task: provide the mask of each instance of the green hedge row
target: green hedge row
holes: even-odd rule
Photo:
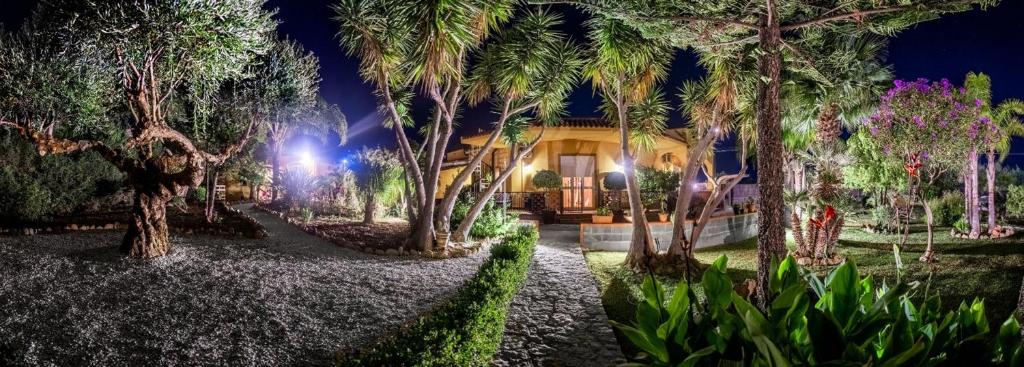
[[[411,326],[365,350],[341,355],[338,363],[342,366],[489,366],[501,343],[508,309],[512,300],[525,280],[539,234],[533,227],[523,226],[504,237],[501,242],[491,248],[491,255],[481,266],[477,274],[463,286],[455,297],[435,311],[421,318]]]

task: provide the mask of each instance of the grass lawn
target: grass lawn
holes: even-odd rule
[[[1024,272],[1024,236],[1018,234],[1008,238],[993,240],[966,240],[949,236],[950,228],[935,229],[935,246],[938,263],[930,267],[918,261],[925,248],[926,231],[924,225],[912,225],[909,240],[901,255],[905,267],[905,278],[911,281],[920,280],[925,285],[931,275],[930,294],[939,293],[944,307],[955,308],[963,301],[968,303],[975,297],[984,298],[989,322],[996,327],[1011,314],[1016,305]],[[589,268],[597,281],[608,318],[620,322],[631,323],[640,294],[639,285],[643,277],[621,267],[625,252],[589,252],[585,254]],[[856,263],[863,276],[874,276],[877,285],[884,280],[890,284],[895,281],[895,260],[891,245],[899,241],[899,235],[870,234],[854,227],[848,227],[843,230],[838,248],[847,259]],[[729,257],[729,273],[735,283],[756,276],[756,238],[735,244],[698,250],[695,257],[707,265],[723,254]],[[679,278],[661,277],[668,287],[674,287]],[[822,267],[819,272],[822,277],[828,269]],[[621,345],[625,342],[616,330]],[[631,356],[631,347],[623,350]],[[916,296],[923,296],[923,286]],[[789,237],[789,247],[795,246]]]

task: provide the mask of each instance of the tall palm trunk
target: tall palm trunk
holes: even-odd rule
[[[650,268],[649,261],[657,252],[646,218],[646,212],[641,199],[638,183],[635,172],[635,162],[629,150],[629,123],[627,119],[627,107],[620,89],[616,103],[619,122],[620,144],[620,151],[623,169],[626,179],[627,191],[631,214],[633,218],[632,222],[632,236],[627,256],[625,261],[627,265],[637,268]]]
[[[996,174],[995,169],[995,152],[992,148],[987,151],[986,180],[988,193],[987,200],[988,217],[987,224],[990,235],[996,235],[996,218],[995,195],[995,178]]]
[[[769,294],[768,284],[773,261],[780,261],[786,255],[784,224],[784,215],[782,158],[784,154],[781,136],[780,84],[781,72],[781,34],[775,0],[767,0],[766,12],[759,21],[759,40],[762,50],[757,63],[759,75],[763,81],[758,82],[757,91],[757,164],[759,197],[758,226],[758,246],[757,293],[759,305],[763,308],[767,305]]]
[[[971,148],[969,165],[971,196],[970,219],[970,234],[973,238],[980,234],[980,208],[978,186],[978,155],[977,148]]]

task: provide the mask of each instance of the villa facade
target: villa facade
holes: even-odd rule
[[[532,184],[533,175],[542,170],[556,171],[562,178],[562,207],[566,210],[591,210],[600,206],[603,189],[601,183],[603,178],[613,172],[621,172],[622,163],[618,127],[603,118],[565,118],[558,124],[547,127],[538,145],[517,165],[509,178],[499,190],[513,201],[519,201],[521,194],[541,191]],[[689,144],[681,129],[668,129],[656,140],[652,151],[636,153],[636,165],[671,171],[679,171],[684,167],[689,156]],[[455,178],[464,168],[469,158],[486,142],[491,131],[480,131],[479,133],[461,138],[462,149],[448,153],[441,179],[438,197],[442,197]],[[511,156],[509,147],[499,141],[467,183],[473,189],[480,190],[491,184],[491,178],[496,177],[510,164]],[[534,137],[542,131],[538,125],[529,129],[528,136]],[[709,172],[713,172],[712,159],[704,162]],[[522,206],[521,202],[512,206]]]

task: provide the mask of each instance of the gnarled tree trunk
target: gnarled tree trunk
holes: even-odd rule
[[[206,223],[213,223],[215,216],[216,187],[218,180],[219,172],[211,166],[207,170],[207,188],[204,212]]]
[[[147,259],[158,257],[167,254],[170,248],[166,218],[166,204],[172,197],[171,192],[162,187],[156,182],[143,185],[136,185],[133,197],[133,204],[131,210],[131,220],[128,225],[128,230],[122,242],[120,251],[132,258]]]
[[[782,158],[784,154],[781,137],[780,87],[781,69],[781,34],[775,0],[767,0],[766,14],[761,16],[759,38],[762,52],[757,63],[759,74],[763,80],[757,82],[757,164],[759,197],[757,249],[758,253],[757,285],[756,290],[759,306],[763,308],[767,305],[769,296],[768,284],[773,261],[778,261],[786,256],[784,224],[784,215]]]

